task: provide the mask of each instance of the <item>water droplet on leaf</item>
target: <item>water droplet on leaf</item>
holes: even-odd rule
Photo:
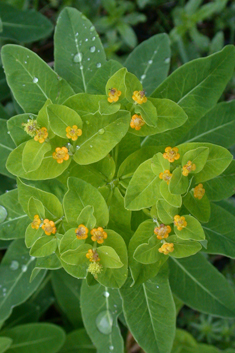
[[[0,223],[4,222],[7,217],[7,210],[2,206],[0,206]]]
[[[149,60],[148,63],[148,64],[152,64],[153,62],[153,60]]]
[[[170,58],[167,58],[163,61],[167,64],[170,63]]]
[[[141,80],[143,80],[147,77],[146,76],[145,74],[141,76]]]
[[[93,27],[92,25],[90,28],[90,31],[94,31],[95,29],[94,25]]]
[[[33,83],[37,83],[38,82],[38,78],[36,77],[33,78]]]
[[[93,47],[90,47],[90,52],[93,53],[94,53],[96,49],[95,46],[91,46]]]
[[[94,37],[96,36],[92,37],[92,41],[95,41],[96,37]]]
[[[73,61],[76,63],[78,63],[82,61],[82,54],[80,53],[78,53],[74,56]]]
[[[110,295],[110,293],[106,291],[103,293],[104,297],[108,298]]]
[[[12,270],[17,270],[19,267],[19,263],[17,261],[13,260],[11,263],[10,268]]]
[[[109,346],[109,348],[111,351],[114,350],[114,346],[110,345],[112,346]]]
[[[22,272],[26,272],[27,270],[27,266],[25,265],[23,265],[21,266]]]
[[[101,63],[97,63],[96,66],[98,68],[102,67],[101,66]]]
[[[98,133],[101,135],[105,133],[105,131],[102,127],[101,129],[99,129]]]
[[[96,319],[96,325],[99,331],[104,334],[109,334],[112,332],[113,318],[111,312],[108,310],[107,310],[99,313]]]

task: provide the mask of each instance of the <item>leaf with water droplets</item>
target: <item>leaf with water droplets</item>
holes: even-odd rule
[[[8,133],[7,128],[7,120],[3,119],[0,119],[0,129],[1,133],[0,142],[0,173],[6,175],[10,177],[12,177],[12,176],[5,167],[6,161],[10,153],[13,150],[14,146],[15,148],[14,143]]]
[[[61,13],[56,27],[55,36],[55,69],[59,75],[68,81],[68,82],[73,88],[76,93],[83,92],[87,92],[87,86],[89,81],[105,62],[105,53],[99,37],[91,23],[81,12],[73,8],[66,8]]]

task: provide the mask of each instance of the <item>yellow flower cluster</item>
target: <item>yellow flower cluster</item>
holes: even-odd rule
[[[163,155],[164,158],[168,160],[168,161],[172,163],[173,162],[176,160],[178,160],[180,158],[180,154],[178,153],[178,149],[177,147],[171,148],[172,147],[169,147],[165,148],[165,153]]]
[[[177,228],[180,231],[187,226],[187,223],[184,216],[175,215],[174,218],[174,224]]]
[[[145,91],[141,90],[143,91],[134,91],[132,97],[132,98],[136,103],[141,104],[142,104],[147,102],[147,97],[145,95]]]
[[[24,125],[24,130],[29,136],[34,137],[36,133],[36,132],[39,128],[39,127],[36,120],[30,119],[29,119],[27,123],[22,123],[23,127]]]
[[[67,161],[69,158],[68,149],[65,147],[59,148],[61,147],[57,147],[53,153],[52,157],[58,161],[56,162],[60,164],[64,162],[62,161]]]
[[[82,224],[80,224],[75,230],[76,235],[77,239],[82,240],[82,239],[86,239],[88,236],[88,228]]]
[[[39,129],[36,132],[35,137],[34,135],[34,140],[40,142],[38,143],[43,143],[46,139],[48,137],[48,133],[47,128],[43,127]]]
[[[54,234],[56,233],[56,229],[55,224],[54,222],[49,220],[50,219],[45,219],[43,220],[42,229],[44,230],[45,234],[49,236],[49,235]],[[39,215],[36,214],[34,217],[33,222],[32,220],[31,226],[33,229],[38,230],[41,224],[41,219],[40,221]]]
[[[155,228],[154,231],[154,232],[157,236],[157,239],[161,240],[166,238],[168,237],[170,232],[171,232],[171,228],[168,224],[167,226],[163,224],[159,225],[161,226]]]
[[[31,226],[32,228],[37,230],[38,229],[39,229],[41,222],[40,217],[39,219],[39,215],[35,215],[34,218],[33,223],[32,221]]]
[[[76,141],[78,138],[78,137],[82,135],[82,130],[77,127],[77,125],[73,125],[72,127],[68,126],[66,129],[66,134],[67,138],[72,139],[72,141]]]
[[[143,125],[145,125],[145,123],[141,115],[134,114],[132,117],[130,124],[130,127],[133,129],[138,130],[136,131],[140,130]]]
[[[96,279],[97,277],[97,276],[102,270],[102,265],[99,263],[100,259],[96,250],[90,249],[89,249],[86,255],[87,259],[92,263],[90,263],[87,271],[91,273]]]
[[[86,255],[87,259],[89,259],[90,262],[99,262],[100,260],[100,259],[96,250],[90,249],[89,249]]]
[[[164,172],[159,174],[159,178],[167,182],[168,185],[171,179],[172,175],[169,170],[165,170]]]
[[[194,188],[194,197],[200,200],[201,200],[205,193],[205,189],[203,188],[203,184],[200,184]]]
[[[188,161],[186,165],[183,166],[182,174],[185,176],[189,176],[188,175],[191,171],[195,171],[196,169],[196,165],[194,164],[190,161]]]
[[[102,227],[98,227],[96,230],[96,228],[92,229],[90,233],[91,233],[92,237],[91,236],[92,241],[97,241],[98,244],[102,244],[107,237],[107,233],[104,231]]]
[[[113,103],[113,102],[117,102],[118,101],[120,96],[121,96],[122,92],[115,88],[111,88],[109,93],[108,96],[109,96],[108,98],[108,102]]]
[[[172,252],[174,251],[174,244],[172,243],[165,243],[157,250],[161,253],[165,255],[167,255]]]

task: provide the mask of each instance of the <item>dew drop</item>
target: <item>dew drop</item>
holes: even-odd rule
[[[13,260],[11,263],[10,268],[12,270],[17,270],[19,267],[19,263],[17,261]]]
[[[96,66],[98,68],[102,67],[101,66],[101,63],[97,63]]]
[[[21,85],[24,87],[25,87],[25,84]]]
[[[86,59],[89,61],[90,61],[90,58]]]
[[[85,42],[88,42],[88,38],[87,39],[86,37]]]
[[[83,70],[83,66],[81,64],[80,69],[81,70]]]
[[[93,53],[94,53],[96,49],[95,46],[91,46],[93,47],[90,47],[90,52]]]
[[[7,217],[7,210],[2,206],[0,206],[0,223],[4,222]]]
[[[91,123],[87,120],[86,123],[88,125]]]
[[[80,53],[78,53],[74,56],[73,61],[76,63],[78,63],[82,61],[82,54]]]
[[[149,60],[148,63],[148,64],[152,64],[153,62],[153,60]]]
[[[81,147],[77,145],[76,148],[76,150],[79,150],[80,148]]]
[[[109,348],[111,351],[114,350],[114,346],[110,345],[112,346],[109,346]]]
[[[22,272],[26,272],[27,270],[27,266],[26,265],[22,265],[21,268]]]
[[[109,334],[112,332],[113,318],[111,312],[108,310],[107,310],[99,313],[96,319],[96,325],[99,331],[104,334]]]
[[[77,37],[79,35],[78,31],[75,35]]]
[[[163,61],[167,64],[170,63],[170,58],[167,58]]]
[[[90,148],[93,148],[92,144],[91,146],[90,144]]]
[[[159,289],[159,286],[156,286],[157,289]]]
[[[108,298],[110,295],[111,294],[107,291],[106,291],[103,293],[104,297]]]
[[[38,78],[36,77],[33,78],[33,83],[37,83],[38,82]]]
[[[27,64],[27,61],[25,61],[25,64]]]
[[[7,134],[10,134],[10,131],[8,131]]]
[[[145,74],[141,76],[141,80],[143,80],[147,77],[146,76]]]
[[[3,292],[6,292],[8,290],[5,288],[3,288]]]
[[[90,31],[94,31],[95,29],[94,25],[93,27],[92,25],[90,28]]]
[[[96,37],[94,35],[92,38],[92,41],[95,41]]]
[[[155,50],[154,53],[155,54],[159,51],[157,50]]]

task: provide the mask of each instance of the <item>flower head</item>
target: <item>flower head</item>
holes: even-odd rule
[[[40,217],[39,219],[39,215],[35,215],[34,218],[33,223],[32,221],[31,226],[32,228],[37,230],[38,229],[39,229],[41,222]]]
[[[80,129],[78,129],[77,125],[73,125],[72,127],[68,126],[66,129],[66,134],[67,138],[72,139],[72,141],[76,141],[78,138],[78,137],[82,135],[82,130]]]
[[[187,226],[187,223],[184,216],[181,216],[177,215],[175,216],[174,217],[174,224],[177,228],[180,231]]]
[[[203,197],[205,193],[205,189],[203,188],[203,184],[200,184],[194,188],[194,197],[199,199],[199,200],[203,198],[201,197]]]
[[[34,135],[34,140],[40,142],[38,143],[43,143],[48,136],[48,132],[46,127],[42,127],[42,128],[37,130],[36,133],[35,137]]]
[[[99,277],[97,275],[101,273],[103,268],[102,265],[96,262],[91,262],[93,263],[90,263],[87,271],[90,272],[95,278]]]
[[[164,243],[158,250],[159,252],[165,254],[163,255],[168,255],[169,253],[174,251],[174,244],[172,243]]]
[[[64,162],[62,161],[67,161],[69,158],[68,149],[65,147],[59,148],[61,147],[57,147],[53,153],[53,158],[57,160],[57,163],[61,164],[62,163]]]
[[[178,160],[180,158],[180,154],[178,153],[178,149],[177,147],[171,148],[172,147],[169,147],[165,148],[165,153],[163,155],[164,158],[168,160],[168,161],[172,163],[173,162],[176,160]]]
[[[155,228],[154,231],[154,232],[157,236],[157,239],[161,240],[168,237],[170,232],[171,232],[171,228],[168,224],[167,226],[163,224],[159,225],[161,226]]]
[[[76,236],[79,240],[86,239],[88,236],[88,228],[82,224],[80,224],[77,229],[75,229]]]
[[[145,123],[142,117],[141,116],[141,115],[134,114],[132,117],[130,124],[130,127],[133,129],[138,130],[136,131],[140,130],[143,125],[145,125]]]
[[[96,228],[92,229],[90,233],[91,233],[92,237],[91,236],[92,241],[97,241],[98,244],[102,244],[107,237],[107,233],[104,231],[102,227],[98,227],[96,230]]]
[[[145,91],[141,90],[143,91],[134,91],[133,94],[132,99],[139,104],[146,103],[147,101],[147,97],[145,95]]]
[[[89,259],[90,262],[99,262],[100,260],[100,259],[96,250],[90,249],[89,249],[86,255],[87,259]]]
[[[120,96],[121,96],[122,92],[118,90],[115,88],[111,88],[109,93],[108,102],[113,103],[111,102],[116,102],[118,101]]]
[[[169,170],[165,170],[164,172],[159,174],[159,178],[167,182],[168,185],[171,179],[172,175]]]
[[[182,174],[185,176],[189,176],[188,175],[191,171],[195,171],[196,170],[196,166],[194,163],[193,165],[191,161],[188,161],[186,165],[183,166]]]
[[[48,221],[50,220],[46,219],[43,222],[42,229],[44,230],[45,234],[49,236],[49,235],[54,234],[56,233],[56,229],[55,224],[53,221]]]
[[[26,122],[28,123],[24,123],[22,124],[24,127],[24,131],[29,135],[32,137],[34,137],[35,136],[37,131],[39,128],[39,127],[36,120],[30,119]]]

